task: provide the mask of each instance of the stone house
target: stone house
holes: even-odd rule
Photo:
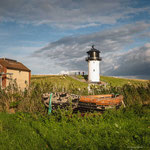
[[[23,90],[28,86],[29,86],[31,78],[31,70],[26,67],[26,66],[19,62],[18,62],[15,60],[4,58],[0,58],[0,87],[5,88],[10,85],[10,86],[14,84],[15,82],[19,88],[19,89]]]

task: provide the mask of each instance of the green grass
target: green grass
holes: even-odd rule
[[[54,87],[52,88],[58,90],[63,91],[61,90],[68,91],[69,93],[69,89],[73,89],[78,91],[79,90],[87,88],[88,84],[86,83],[81,82],[72,78],[69,76],[54,75],[44,76],[40,75],[42,76],[37,76],[35,75],[31,77],[31,81],[34,85],[34,83],[38,83],[42,85],[45,84],[50,84]]]
[[[135,79],[130,79],[122,78],[107,76],[100,76],[100,80],[103,82],[107,83],[109,85],[114,86],[121,87],[126,84],[138,86],[141,85],[145,85],[143,86],[147,85],[148,81],[149,80]],[[87,81],[88,76],[87,75],[81,76],[83,75],[77,75],[76,77],[79,79],[86,79]]]
[[[101,81],[108,83],[109,85],[116,86],[122,86],[126,84],[133,85],[137,85],[135,86],[142,85],[146,85],[148,81],[148,80],[133,79],[131,79],[119,78],[115,77],[101,76]]]
[[[36,133],[31,126],[29,121],[26,121],[26,119],[21,117],[21,116],[16,117],[16,115],[12,114],[11,115],[2,113],[4,114],[0,114],[0,121],[1,125],[0,136],[0,146],[1,150],[20,150],[25,149],[23,150],[35,149],[39,149],[41,146],[41,148],[45,145],[45,141],[41,138],[39,134]],[[21,122],[20,120],[21,119]]]
[[[33,114],[22,113],[12,114],[0,113],[0,144],[1,150],[11,150],[22,149],[26,150],[31,149],[44,149],[69,149],[82,149],[86,150],[91,149],[95,150],[98,149],[130,149],[135,148],[149,149],[150,145],[150,108],[129,108],[131,109],[111,110],[106,112],[102,115],[95,113],[95,115],[91,115],[82,117],[81,114],[68,115],[63,111],[59,111],[53,115],[43,117],[39,115]]]

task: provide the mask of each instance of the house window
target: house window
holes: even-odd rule
[[[26,85],[28,83],[26,79],[25,82]]]

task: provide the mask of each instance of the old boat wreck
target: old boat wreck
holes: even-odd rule
[[[42,100],[44,104],[47,108],[52,108],[50,109],[55,110],[58,108],[64,109],[63,108],[67,109],[69,105],[70,106],[71,106],[74,112],[81,111],[79,112],[83,112],[104,111],[105,109],[114,108],[118,108],[123,104],[123,96],[121,95],[108,94],[104,95],[97,95],[81,96],[73,94],[63,93],[46,93],[42,95]]]

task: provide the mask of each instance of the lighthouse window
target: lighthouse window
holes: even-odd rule
[[[95,69],[93,69],[93,72],[95,72]]]

